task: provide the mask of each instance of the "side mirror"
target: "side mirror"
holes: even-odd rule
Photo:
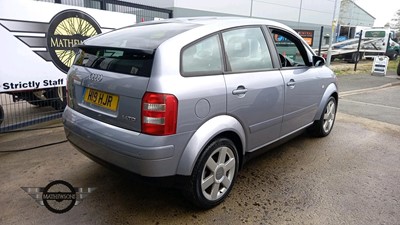
[[[315,67],[319,67],[325,65],[325,59],[323,57],[319,56],[314,56],[312,57],[313,63],[313,64]]]

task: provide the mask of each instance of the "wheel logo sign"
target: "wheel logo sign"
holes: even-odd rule
[[[61,180],[51,181],[46,187],[21,187],[26,192],[41,205],[46,207],[50,211],[54,213],[61,214],[67,212],[80,203],[85,197],[97,188],[80,188],[74,187],[69,183],[65,181]]]
[[[95,19],[88,14],[82,11],[74,9],[68,9],[58,13],[48,22],[26,21],[19,20],[1,19],[0,17],[0,26],[4,28],[29,47],[38,55],[46,61],[51,61],[60,70],[66,74],[75,60],[75,56],[79,49],[74,46],[93,36],[101,33],[102,31]]]
[[[51,20],[47,37],[47,47],[55,65],[61,70],[66,73],[73,63],[78,49],[73,46],[81,43],[88,38],[101,33],[101,29],[95,20],[87,14],[78,10],[67,10],[59,13]]]

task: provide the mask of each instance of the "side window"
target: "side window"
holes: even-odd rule
[[[232,72],[239,72],[253,70],[264,70],[273,68],[270,54],[267,46],[266,41],[261,28],[257,27],[249,27],[227,31],[222,34],[223,38],[224,45],[226,52],[228,64],[229,64]]]
[[[182,53],[181,64],[181,71],[183,76],[203,75],[218,74],[222,73],[222,63],[221,50],[218,36],[214,35],[198,42],[184,49]]]
[[[272,30],[273,40],[279,55],[280,62],[282,67],[290,67],[303,66],[307,65],[308,60],[307,57],[307,53],[301,41],[295,37],[285,32],[277,30]]]

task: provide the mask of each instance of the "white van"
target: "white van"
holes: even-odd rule
[[[400,46],[399,44],[395,42],[396,38],[395,33],[388,28],[377,28],[373,29],[367,29],[363,31],[362,38],[364,41],[367,40],[372,40],[376,39],[376,41],[372,42],[371,43],[369,47],[372,49],[385,51],[386,49],[386,55],[391,59],[397,59],[397,57],[400,53]],[[368,57],[367,53],[365,57]]]

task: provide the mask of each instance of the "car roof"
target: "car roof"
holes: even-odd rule
[[[173,18],[155,21],[152,21],[140,23],[137,25],[143,24],[143,25],[147,24],[160,23],[189,23],[201,25],[209,25],[218,23],[219,24],[235,24],[239,23],[241,24],[245,23],[249,25],[254,24],[260,24],[272,26],[278,26],[282,27],[282,26],[286,27],[286,25],[271,20],[254,18],[244,17],[213,17],[205,16],[203,17],[187,17]]]
[[[288,27],[280,23],[274,21],[263,19],[240,17],[185,17],[183,18],[176,18],[154,21],[143,22],[122,28],[87,39],[82,46],[84,45],[91,46],[99,46],[120,47],[134,49],[139,49],[149,51],[153,51],[166,41],[172,39],[176,36],[188,35],[194,37],[200,37],[216,31],[242,26],[261,25],[274,26],[292,30]],[[132,40],[129,42],[126,40]]]

